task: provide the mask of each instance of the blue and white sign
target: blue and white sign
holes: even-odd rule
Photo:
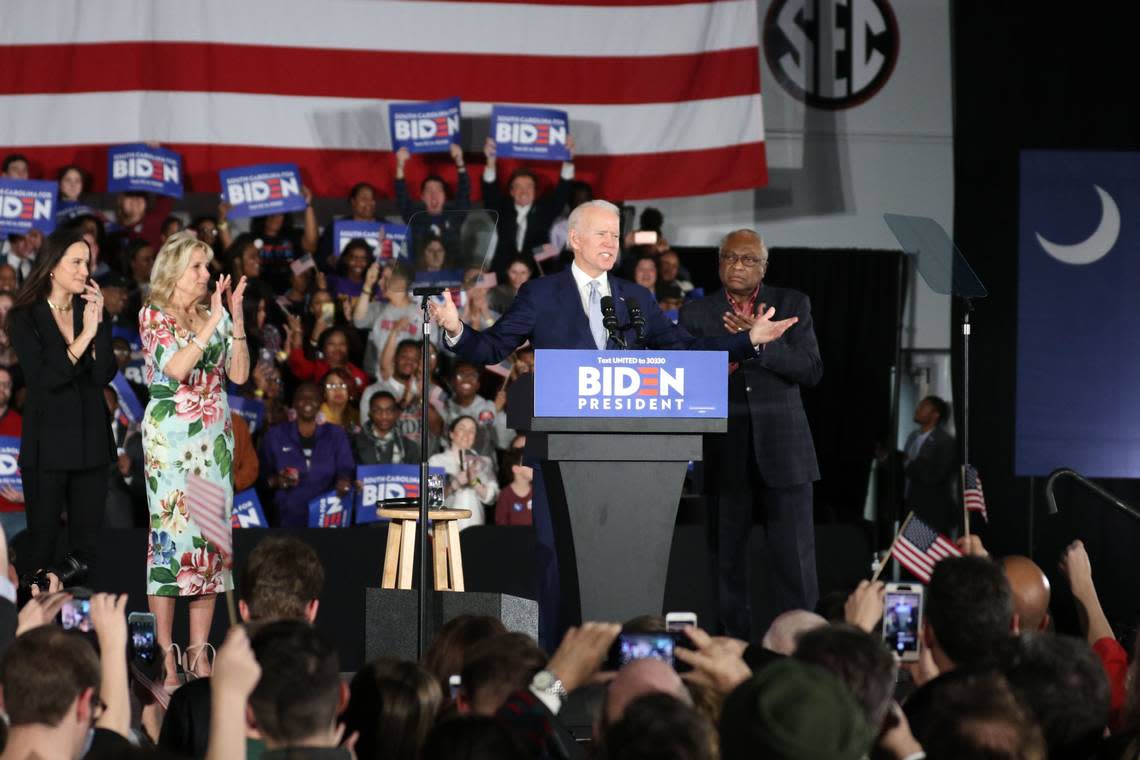
[[[233,495],[232,528],[265,528],[269,527],[255,488],[251,488]]]
[[[544,349],[535,352],[535,417],[558,417],[723,418],[727,416],[728,357],[726,352],[680,351],[609,351]]]
[[[137,395],[122,372],[117,372],[111,382],[119,401],[119,409],[125,415],[129,422],[137,424],[141,423],[144,413],[144,408]]]
[[[416,270],[414,277],[414,286],[429,286],[451,288],[460,288],[463,284],[463,269],[445,269],[436,271]]]
[[[139,143],[111,147],[108,152],[108,192],[149,192],[180,198],[183,194],[183,179],[181,155],[171,150],[152,147]]]
[[[460,142],[460,98],[451,98],[437,101],[413,103],[393,103],[388,107],[393,151],[406,148],[412,153],[448,152],[451,144]]]
[[[395,260],[406,261],[410,259],[408,244],[408,228],[404,224],[384,223],[380,226],[382,235],[378,255],[381,260]]]
[[[376,522],[380,520],[376,513],[379,502],[394,499],[418,499],[420,492],[420,464],[383,464],[381,465],[362,465],[357,468],[357,480],[363,485],[356,495],[356,524]],[[444,468],[430,467],[428,476],[435,475],[446,477]]]
[[[381,243],[381,231],[384,225],[379,222],[358,221],[350,220],[336,220],[334,224],[334,238],[336,254],[338,258],[350,242],[354,239],[363,239],[375,250],[379,248]]]
[[[1140,315],[1131,297],[1140,285],[1140,152],[1034,150],[1021,152],[1020,173],[1016,420],[1014,474],[1020,477],[1047,475],[1058,467],[1069,467],[1089,477],[1140,478],[1140,405],[1133,402],[1130,389],[1140,384],[1140,352],[1135,351]]]
[[[302,181],[298,167],[294,164],[264,164],[223,170],[219,172],[221,186],[226,200],[231,206],[229,216],[234,218],[263,216],[305,210],[306,202],[302,193]]]
[[[34,180],[0,179],[0,233],[23,235],[33,228],[47,234],[55,229],[58,188],[57,182]]]
[[[255,433],[261,428],[265,413],[265,404],[262,400],[255,398],[248,398],[228,393],[228,402],[230,409],[240,415],[249,425],[251,434]]]
[[[23,494],[23,486],[18,465],[18,460],[20,449],[20,436],[0,436],[0,487],[11,487]]]
[[[352,502],[347,502],[337,495],[335,491],[330,491],[311,501],[308,506],[309,513],[308,528],[340,528],[349,527],[352,522]]]
[[[499,157],[565,161],[571,158],[567,144],[569,130],[567,112],[553,109],[496,105],[492,108],[491,121],[491,135],[495,141],[496,152]]]

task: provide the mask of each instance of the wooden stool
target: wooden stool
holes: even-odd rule
[[[419,510],[412,508],[379,508],[376,515],[390,520],[383,569],[382,588],[411,589],[416,532]],[[433,565],[436,590],[465,591],[461,550],[457,520],[471,518],[471,511],[462,509],[440,509],[429,511],[429,518],[432,522]]]

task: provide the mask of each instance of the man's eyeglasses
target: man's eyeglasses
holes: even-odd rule
[[[739,262],[743,266],[747,268],[754,268],[763,264],[766,260],[761,257],[749,255],[740,255],[733,253],[723,253],[719,255],[720,262],[730,267]]]

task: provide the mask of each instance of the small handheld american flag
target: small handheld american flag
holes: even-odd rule
[[[950,557],[962,556],[962,553],[949,538],[939,533],[913,514],[907,521],[893,546],[892,552],[897,560],[924,583],[929,582],[935,565],[938,561]]]
[[[988,518],[981,480],[976,468],[967,463],[964,467],[963,480],[963,493],[965,510],[977,512],[988,522]]]
[[[226,514],[225,501],[225,494],[222,488],[216,484],[192,474],[187,477],[186,502],[191,518],[200,530],[204,538],[214,546],[222,556],[226,568],[232,568],[232,529],[230,516]]]

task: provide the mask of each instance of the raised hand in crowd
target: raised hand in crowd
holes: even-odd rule
[[[401,147],[395,152],[396,163],[395,178],[399,180],[404,178],[405,166],[409,159],[410,161],[411,154],[407,147]]]
[[[727,637],[713,637],[703,630],[695,627],[686,627],[685,631],[695,648],[691,650],[679,646],[674,650],[675,658],[692,667],[692,671],[684,676],[688,680],[698,683],[723,696],[728,694],[752,675],[752,671],[743,659],[743,654],[747,646],[747,642]]]
[[[591,681],[600,669],[613,642],[621,631],[621,625],[609,623],[587,622],[581,626],[568,629],[560,645],[548,662],[546,669],[558,678],[567,692],[571,692]]]
[[[126,617],[127,594],[98,593],[90,598],[90,616],[99,646],[101,671],[100,696],[106,707],[95,726],[112,731],[124,737],[129,737],[131,726],[131,711],[127,662],[128,628]]]
[[[49,591],[45,592],[41,591],[36,583],[31,585],[32,598],[19,610],[16,634],[18,636],[31,629],[52,623],[65,603],[73,598],[70,593],[60,591],[61,585],[57,576],[53,573],[48,573]]]
[[[302,347],[303,343],[303,325],[300,317],[291,313],[286,313],[286,323],[284,328],[286,337],[286,351]]]
[[[494,140],[490,137],[488,137],[485,142],[483,151],[486,161],[486,168],[491,171],[494,171],[496,166],[496,145]]]
[[[248,699],[260,679],[261,669],[254,655],[245,629],[239,625],[229,630],[223,644],[218,651],[210,683],[211,701],[210,734],[207,760],[228,760],[245,757],[246,717],[246,707]]]
[[[223,199],[219,203],[217,210],[217,222],[218,242],[222,250],[228,249],[232,243],[232,236],[229,227],[228,216],[231,206],[227,201]]]
[[[974,556],[986,558],[990,556],[988,552],[985,548],[981,539],[976,533],[971,535],[959,537],[956,542],[959,549],[967,556]]]
[[[885,584],[879,581],[873,583],[863,579],[849,596],[844,605],[844,618],[846,622],[872,634],[882,617],[885,594]]]
[[[1093,579],[1090,558],[1082,541],[1076,540],[1069,545],[1062,554],[1058,567],[1061,572],[1068,580],[1077,608],[1081,626],[1089,643],[1093,644],[1103,638],[1113,638],[1114,634],[1110,624],[1103,610]]]

